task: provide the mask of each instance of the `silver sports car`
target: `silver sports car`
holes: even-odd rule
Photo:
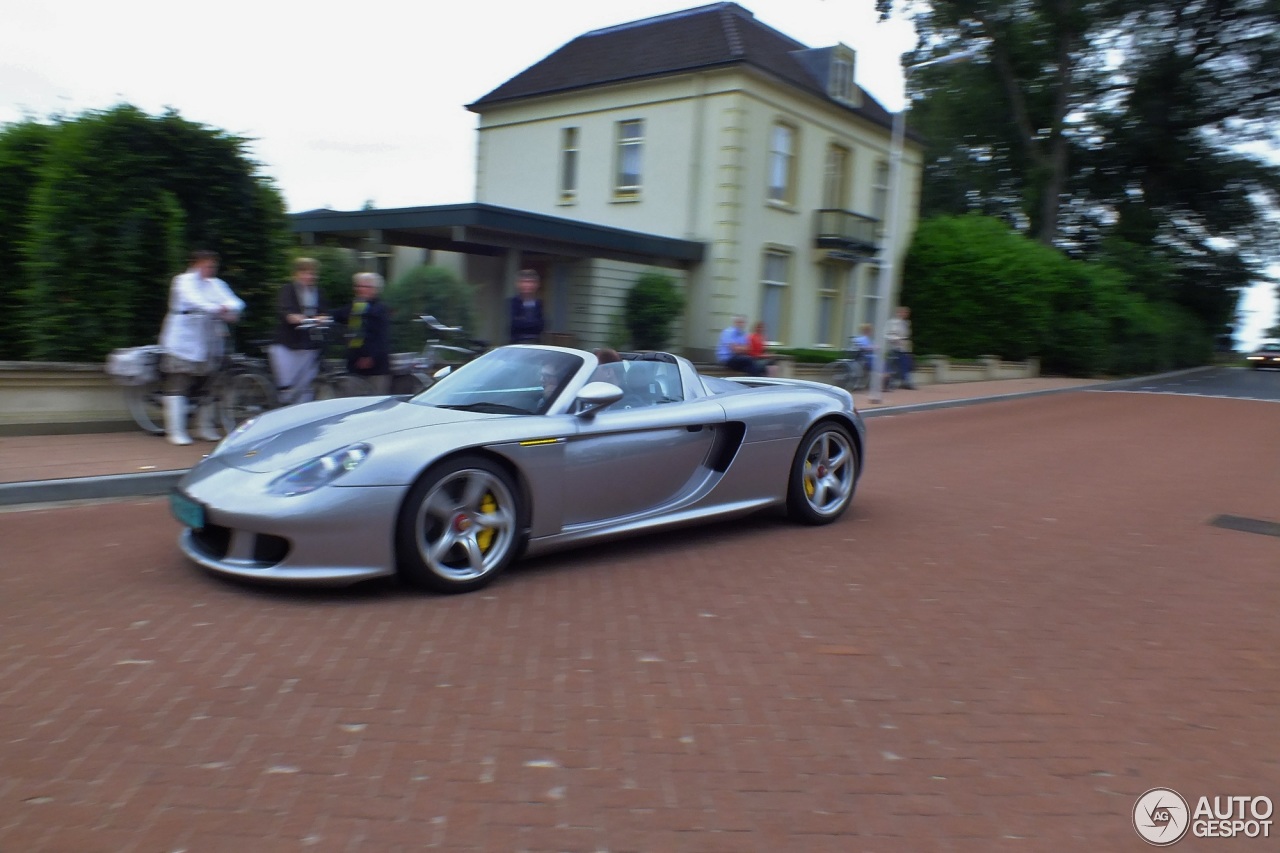
[[[684,358],[657,352],[624,355],[622,363],[600,364],[592,353],[567,348],[521,345],[497,349],[449,374],[418,396],[334,399],[274,410],[242,425],[185,476],[171,495],[171,510],[184,527],[179,546],[190,559],[214,573],[266,581],[340,585],[396,573],[413,584],[449,593],[474,590],[490,582],[517,557],[612,537],[783,507],[800,523],[823,524],[839,518],[853,497],[864,457],[865,429],[847,391],[818,383],[768,378],[723,379],[703,376]]]

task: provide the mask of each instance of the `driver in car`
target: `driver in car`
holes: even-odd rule
[[[548,362],[540,366],[539,379],[542,390],[535,406],[535,412],[544,413],[554,400],[563,378],[561,371],[554,363]]]

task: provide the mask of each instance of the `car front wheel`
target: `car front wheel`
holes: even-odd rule
[[[510,475],[500,466],[481,456],[467,456],[444,462],[429,471],[412,489],[399,516],[397,531],[397,552],[401,576],[416,586],[447,593],[467,592],[486,586],[517,557],[523,528],[523,511]]]
[[[803,438],[793,464],[789,481],[787,510],[793,520],[813,525],[830,523],[842,515],[852,500],[858,476],[859,460],[857,449],[846,427],[834,422],[823,422],[812,427]]]

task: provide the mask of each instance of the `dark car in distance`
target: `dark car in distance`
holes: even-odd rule
[[[1280,342],[1264,342],[1256,350],[1245,357],[1250,369],[1260,369],[1266,367],[1280,368]]]

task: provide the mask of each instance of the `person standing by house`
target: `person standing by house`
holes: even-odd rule
[[[359,272],[353,278],[354,297],[351,305],[334,310],[334,322],[345,326],[347,331],[346,363],[348,371],[367,380],[376,394],[382,395],[390,393],[390,311],[380,297],[384,282],[381,275],[371,272]]]
[[[753,376],[761,376],[764,372],[760,363],[748,353],[750,343],[746,328],[746,317],[742,315],[735,315],[732,324],[723,331],[719,339],[716,352],[717,362],[726,368]]]
[[[219,368],[224,352],[224,340],[227,334],[226,324],[236,322],[246,306],[217,275],[219,259],[214,251],[198,250],[192,253],[188,270],[171,281],[168,309],[161,329],[160,344],[163,350],[161,368],[166,375],[164,414],[166,439],[174,445],[187,445],[192,442],[187,430],[188,400],[202,396],[209,377]],[[220,437],[213,425],[213,402],[204,402],[197,412],[195,436],[205,441],[219,441]]]
[[[911,374],[913,367],[913,348],[909,306],[900,306],[897,310],[897,316],[889,320],[885,331],[886,347],[891,355],[891,360],[886,363],[886,369],[894,369],[899,379],[900,387],[910,390],[915,389],[911,382]]]
[[[524,269],[519,272],[517,280],[517,295],[510,300],[510,313],[509,338],[511,343],[539,343],[544,328],[543,305],[537,294],[541,283],[538,274],[534,269]]]
[[[299,258],[294,261],[293,280],[280,289],[277,305],[277,325],[273,341],[267,351],[282,404],[313,400],[312,383],[317,373],[324,343],[324,326],[329,321],[317,283],[319,263],[312,258]]]

